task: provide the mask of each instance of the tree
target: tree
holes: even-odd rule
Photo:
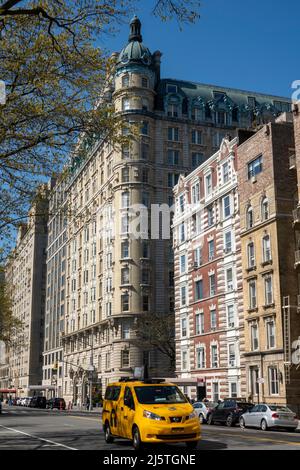
[[[121,122],[111,108],[105,92],[105,86],[111,74],[113,62],[105,50],[95,45],[97,40],[114,31],[120,22],[131,13],[138,1],[122,0],[111,0],[107,2],[100,0],[31,0],[0,0],[0,79],[6,83],[6,105],[0,105],[0,243],[5,244],[17,224],[24,218],[37,184],[46,179],[54,172],[59,172],[69,156],[77,152],[84,156],[88,145],[96,139],[106,137],[116,144],[120,143],[119,133]],[[196,11],[199,1],[169,0],[157,0],[153,6],[152,13],[164,20],[176,17],[180,23],[193,22],[199,17]],[[82,147],[77,145],[85,137]]]
[[[175,320],[173,314],[157,315],[159,314],[141,314],[136,320],[134,330],[136,337],[136,343],[146,351],[157,350],[169,359],[170,363],[170,368],[174,370],[176,357],[175,350]]]
[[[2,341],[7,345],[9,345],[17,333],[21,329],[22,323],[17,318],[13,316],[10,296],[7,291],[7,286],[4,279],[4,274],[2,266],[0,269],[0,341]]]

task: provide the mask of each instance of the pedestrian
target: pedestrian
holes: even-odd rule
[[[86,409],[89,410],[90,402],[89,396],[88,398],[87,396],[86,405]]]

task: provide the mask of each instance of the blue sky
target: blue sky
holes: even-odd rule
[[[157,48],[163,52],[162,63],[162,78],[175,78],[268,93],[288,97],[292,94],[291,85],[294,80],[300,80],[299,55],[298,49],[299,37],[300,2],[293,0],[202,0],[201,19],[194,25],[184,25],[182,32],[175,21],[164,23],[150,15],[154,0],[140,0],[140,8],[135,9],[142,22],[143,41],[153,53]],[[119,34],[112,38],[107,38],[103,44],[111,51],[119,51],[126,42],[128,35],[128,24],[120,28]]]

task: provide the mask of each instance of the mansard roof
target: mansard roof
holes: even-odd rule
[[[275,114],[279,112],[288,111],[289,104],[291,106],[291,100],[285,97],[276,96],[252,91],[248,91],[237,89],[213,85],[166,78],[167,79],[161,79],[158,88],[158,94],[162,100],[168,95],[167,85],[173,85],[177,86],[177,94],[183,99],[187,99],[196,106],[203,107],[207,105],[213,110],[222,107],[230,109],[237,107],[242,111],[258,110],[265,110]],[[174,96],[174,89],[170,95]],[[288,109],[283,109],[284,105],[286,105]]]

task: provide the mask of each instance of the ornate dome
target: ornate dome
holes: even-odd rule
[[[117,63],[119,67],[131,63],[139,63],[145,65],[152,65],[152,56],[149,50],[142,42],[141,27],[141,23],[137,16],[134,16],[130,23],[130,28],[129,43],[124,47],[120,53],[118,58]]]

